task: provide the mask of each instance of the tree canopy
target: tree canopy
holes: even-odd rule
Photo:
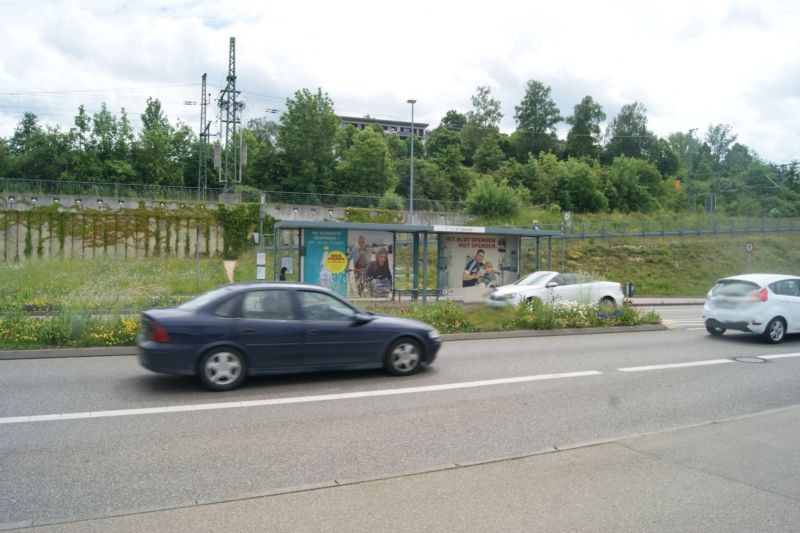
[[[501,132],[502,105],[488,86],[477,86],[469,111],[448,110],[424,141],[412,135],[404,139],[374,123],[363,129],[342,125],[331,98],[322,90],[300,89],[288,98],[280,120],[258,116],[239,128],[234,142],[248,146],[248,159],[243,171],[243,185],[274,191],[353,194],[374,197],[376,204],[396,206],[408,197],[410,181],[410,143],[414,142],[414,199],[434,202],[462,201],[475,211],[483,201],[493,216],[502,212],[501,203],[524,201],[548,208],[585,212],[647,212],[703,209],[706,197],[715,196],[717,207],[732,215],[800,216],[800,173],[796,164],[776,165],[762,160],[754,150],[738,141],[738,137],[729,124],[709,124],[703,136],[695,131],[674,132],[661,139],[648,129],[647,109],[640,101],[626,104],[609,120],[601,104],[588,94],[575,104],[570,115],[563,118],[548,85],[536,80],[527,81],[521,102],[514,106],[515,131]],[[94,114],[80,104],[67,131],[42,123],[36,115],[25,111],[10,137],[0,139],[0,177],[21,180],[75,181],[196,186],[201,157],[211,167],[212,154],[187,124],[171,121],[158,98],[148,98],[137,132],[123,107],[116,115],[104,102]],[[557,136],[562,122],[569,126],[564,139]]]

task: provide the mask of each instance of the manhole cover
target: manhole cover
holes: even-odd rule
[[[731,359],[736,362],[749,363],[764,363],[768,362],[766,360],[759,357],[735,357]]]

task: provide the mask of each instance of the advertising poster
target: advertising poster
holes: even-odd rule
[[[511,283],[519,278],[519,236],[502,236],[479,234],[440,234],[439,239],[439,287],[445,290],[445,294],[456,299],[473,302],[485,299],[494,287]]]
[[[305,249],[305,255],[303,259],[303,282],[326,287],[343,296],[347,296],[347,231],[307,229],[303,233],[303,241]]]
[[[392,294],[394,270],[394,255],[393,236],[392,232],[374,231],[360,231],[350,230],[348,234],[347,279],[347,296],[353,298],[390,298]]]

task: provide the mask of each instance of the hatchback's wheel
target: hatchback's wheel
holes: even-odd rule
[[[225,347],[211,350],[201,360],[198,371],[199,377],[204,386],[211,390],[218,391],[232,390],[242,384],[246,376],[247,366],[244,357],[235,349]]]
[[[773,318],[768,324],[763,334],[764,339],[768,342],[775,344],[779,343],[784,339],[786,332],[786,324],[782,318]]]
[[[710,321],[706,323],[706,328],[709,333],[714,336],[721,336],[726,332],[726,328],[720,326],[712,323]]]
[[[416,340],[405,338],[396,341],[390,346],[385,357],[385,368],[390,374],[397,375],[409,375],[414,373],[419,370],[422,360],[422,349],[420,345]]]

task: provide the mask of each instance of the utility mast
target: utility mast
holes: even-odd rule
[[[207,112],[208,96],[206,92],[207,73],[202,74],[201,95],[201,99],[200,103],[201,109],[199,143],[198,191],[198,199],[202,201],[207,201],[207,182],[208,152],[211,122],[207,120]]]
[[[236,88],[235,45],[235,38],[231,36],[229,50],[229,66],[226,86],[220,93],[218,104],[220,111],[220,139],[224,139],[224,146],[220,147],[224,150],[224,162],[220,160],[220,181],[224,187],[234,187],[236,183],[241,183],[241,150],[235,141],[237,125],[241,122],[240,113],[244,106],[244,102],[237,102],[237,97],[240,93]]]

